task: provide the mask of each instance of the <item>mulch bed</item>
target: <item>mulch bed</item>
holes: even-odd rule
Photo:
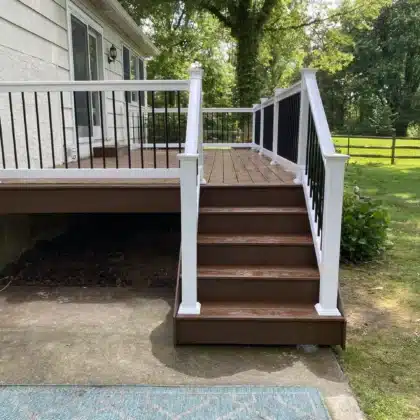
[[[0,285],[6,285],[11,279],[13,285],[79,286],[120,287],[148,287],[173,286],[176,278],[180,242],[179,217],[175,215],[84,215],[75,217],[68,232],[50,241],[39,241],[34,248],[23,253],[16,262],[8,265],[0,275]]]

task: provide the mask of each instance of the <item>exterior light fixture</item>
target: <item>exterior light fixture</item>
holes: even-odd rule
[[[109,51],[108,58],[108,62],[111,63],[115,61],[117,57],[117,50],[114,44],[112,44]]]

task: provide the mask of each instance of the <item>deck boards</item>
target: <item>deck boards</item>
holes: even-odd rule
[[[294,174],[286,171],[279,165],[270,166],[270,160],[249,149],[227,149],[211,149],[205,150],[204,159],[204,177],[208,184],[239,185],[258,184],[293,184]],[[168,159],[170,168],[179,168],[179,162],[177,158],[178,150],[172,149],[167,153],[163,150],[157,150],[156,154],[152,149],[143,150],[143,162],[145,168],[153,168],[156,160],[156,168],[166,168]],[[10,184],[35,183],[39,184],[58,183],[68,184],[81,183],[108,184],[116,181],[111,179],[101,179],[91,180],[87,178],[79,179],[59,179],[55,178],[48,180],[32,180],[12,179],[2,180],[4,184]],[[148,185],[166,184],[179,184],[177,179],[134,179],[127,180],[119,179],[117,183],[124,183]],[[141,168],[141,150],[132,150],[131,155],[131,168]],[[128,168],[128,150],[119,150],[118,163],[118,168]],[[116,168],[117,164],[115,157],[105,157],[106,168]],[[103,168],[103,158],[93,158],[93,168]],[[80,161],[81,168],[91,168],[91,162],[89,158]],[[78,167],[78,162],[73,162],[68,166],[73,169]]]

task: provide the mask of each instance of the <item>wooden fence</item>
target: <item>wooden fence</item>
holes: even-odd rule
[[[395,164],[397,159],[420,159],[420,138],[398,138],[394,135],[390,136],[360,136],[348,134],[349,135],[335,135],[333,136],[335,147],[342,153],[346,153],[352,157],[389,159],[391,164]],[[364,139],[371,144],[363,144],[362,141]],[[379,151],[376,153],[369,153],[369,151]]]

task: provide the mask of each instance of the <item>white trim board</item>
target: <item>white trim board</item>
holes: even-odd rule
[[[0,179],[23,179],[27,180],[48,179],[122,179],[152,179],[156,178],[163,179],[179,178],[180,175],[179,168],[131,168],[133,169],[125,168],[80,168],[69,168],[67,169],[62,168],[58,169],[0,169]]]

